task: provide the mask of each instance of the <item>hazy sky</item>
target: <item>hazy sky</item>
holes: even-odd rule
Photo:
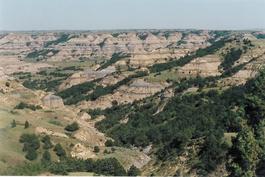
[[[188,28],[211,29],[246,29],[265,28],[265,0],[0,0],[0,30],[81,30],[104,29],[140,29],[153,28],[175,29]]]

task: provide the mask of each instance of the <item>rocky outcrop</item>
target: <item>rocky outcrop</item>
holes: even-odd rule
[[[57,132],[55,132],[46,128],[42,127],[36,127],[35,129],[35,133],[38,134],[42,134],[54,136],[65,138],[68,138],[68,136],[63,133]]]
[[[104,146],[106,139],[105,141],[105,137],[104,134],[103,134],[99,132],[93,127],[88,127],[85,129],[81,129],[76,132],[73,136],[77,139],[91,146]]]
[[[199,76],[204,77],[213,76],[217,76],[221,74],[218,68],[221,63],[221,61],[219,57],[215,55],[207,55],[207,56],[199,58],[198,58],[194,60],[182,67],[178,70],[179,75],[183,77],[192,76]]]
[[[77,145],[76,143],[72,149],[71,154],[72,157],[80,159],[84,159],[95,158],[96,156],[92,149],[90,149],[86,147],[80,143],[77,143]]]
[[[32,34],[28,33],[9,33],[0,39],[0,55],[7,55],[22,58],[26,57],[30,52],[32,57],[33,58],[42,60],[43,59],[52,61],[73,60],[92,60],[100,58],[109,59],[116,53],[130,54],[128,62],[120,62],[120,64],[128,64],[132,66],[145,66],[150,65],[156,62],[164,62],[170,58],[178,58],[198,48],[205,47],[210,44],[207,42],[211,37],[208,32],[204,31],[200,33],[195,33],[184,36],[183,32],[177,31],[156,31],[158,32],[144,31],[140,32],[134,31],[129,31],[127,32],[121,32],[117,33],[113,32],[101,32],[87,33],[83,32],[79,33],[64,33],[68,36],[66,39],[59,41],[63,35],[55,32],[39,33]],[[56,43],[50,42],[56,40],[60,42],[54,42]],[[47,45],[48,42],[51,45]]]
[[[90,109],[99,108],[104,109],[108,107],[111,107],[113,101],[117,101],[119,103],[117,104],[122,104],[131,103],[136,100],[139,100],[152,95],[160,91],[168,85],[167,83],[150,83],[141,79],[136,79],[129,85],[124,85],[120,87],[112,94],[105,95],[101,97],[100,97],[94,101],[86,101],[81,103],[80,108],[92,108]]]
[[[50,94],[46,95],[46,96],[42,98],[42,102],[44,106],[52,109],[59,108],[65,107],[64,106],[64,104],[62,98],[58,96]]]
[[[115,68],[116,67],[111,66],[107,68],[99,71],[97,71],[90,69],[86,69],[86,70],[81,72],[75,73],[66,80],[59,86],[59,90],[61,90],[72,87],[72,86],[80,84],[86,82],[101,78],[105,77],[107,75],[112,73],[116,71]]]

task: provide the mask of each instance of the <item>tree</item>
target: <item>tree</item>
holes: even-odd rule
[[[110,147],[114,145],[114,142],[112,140],[108,139],[107,141],[106,139],[105,145],[106,147]]]
[[[65,164],[58,162],[54,163],[52,163],[49,167],[49,171],[54,174],[67,175],[67,172]]]
[[[126,171],[125,170],[122,166],[118,161],[117,159],[113,158],[108,158],[106,159],[101,159],[96,161],[94,167],[95,167],[94,171],[99,174],[105,175],[120,176],[124,176],[126,175]]]
[[[265,119],[264,119],[261,121],[260,122],[257,127],[257,133],[256,131],[257,137],[258,138],[256,138],[258,142],[260,149],[261,147],[261,151],[260,158],[264,160],[265,160]]]
[[[61,157],[65,157],[66,156],[66,152],[65,151],[61,145],[61,143],[60,145],[59,143],[55,145],[54,150],[55,151],[57,156]]]
[[[48,150],[45,150],[42,156],[41,162],[42,161],[44,163],[50,162],[51,160],[51,156]]]
[[[30,122],[26,121],[25,122],[24,128],[27,129],[29,127],[29,123]]]
[[[20,137],[19,141],[21,142],[19,143],[24,143],[24,147],[23,150],[25,151],[29,151],[33,149],[36,150],[40,147],[40,143],[38,137],[34,134],[22,134]]]
[[[27,158],[29,160],[35,160],[37,158],[37,154],[36,150],[40,147],[40,143],[38,137],[34,134],[22,134],[19,139],[20,143],[24,143],[23,150],[25,152],[26,152],[25,158]]]
[[[139,176],[141,173],[139,169],[133,165],[129,168],[129,169],[127,173],[128,176]]]
[[[11,128],[17,127],[16,126],[16,122],[13,118],[13,120],[11,124]]]
[[[97,153],[100,151],[99,147],[97,146],[94,147],[94,152]]]
[[[37,154],[36,150],[32,149],[30,150],[28,150],[26,156],[25,156],[27,159],[32,161],[33,160],[37,159]]]
[[[78,130],[79,128],[79,126],[77,122],[73,122],[73,123],[66,126],[65,129],[65,130],[73,132],[74,131]]]
[[[44,149],[48,149],[52,148],[53,145],[52,144],[50,140],[50,137],[47,135],[43,137],[41,141],[44,143],[43,147]]]
[[[250,177],[255,176],[255,171],[258,160],[258,155],[260,150],[257,142],[254,136],[252,129],[246,126],[239,132],[236,138],[233,143],[232,152],[233,158],[234,156],[233,162],[229,165],[229,169],[231,172],[230,176],[237,177]]]

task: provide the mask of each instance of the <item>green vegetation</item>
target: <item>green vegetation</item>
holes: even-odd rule
[[[265,39],[265,34],[257,34],[256,37],[258,39]]]
[[[105,146],[107,147],[111,147],[115,144],[114,143],[112,140],[108,139],[107,141],[106,139]]]
[[[224,57],[223,61],[220,66],[226,71],[231,69],[234,63],[241,57],[242,53],[243,53],[241,49],[239,49],[231,48],[224,56]]]
[[[29,128],[30,125],[28,121],[25,121],[24,128],[25,129]]]
[[[66,153],[62,146],[60,145],[62,144],[56,144],[54,148],[54,150],[56,153],[56,155],[60,157],[61,158],[62,158],[66,157]]]
[[[52,119],[48,121],[49,123],[57,126],[62,126],[62,123],[61,122],[57,120]]]
[[[124,169],[120,164],[115,158],[101,159],[94,161],[90,159],[86,160],[76,159],[72,159],[68,158],[58,163],[53,163],[49,168],[50,171],[55,174],[60,174],[64,175],[70,172],[77,172],[75,171],[84,172],[95,172],[96,174],[107,175],[118,176],[122,176],[126,175],[126,171]]]
[[[20,102],[19,104],[14,107],[14,109],[30,109],[34,111],[41,109],[42,109],[42,107],[38,105],[34,105],[25,103],[24,102]]]
[[[142,40],[144,40],[148,37],[148,33],[137,33],[137,37]]]
[[[13,118],[13,121],[11,123],[11,128],[17,127],[16,126],[16,122]]]
[[[98,44],[102,50],[103,46],[104,48],[105,42],[105,41],[108,39],[104,38],[104,40]]]
[[[108,60],[97,69],[100,70],[104,69],[120,60],[124,58],[130,57],[130,56],[129,54],[119,53],[114,53],[111,58],[111,59]]]
[[[102,110],[99,108],[95,108],[97,109],[90,109],[86,111],[91,117],[93,119],[95,119],[97,116],[102,115]]]
[[[47,135],[45,135],[41,140],[44,145],[43,146],[44,149],[49,149],[53,147],[53,146],[51,142],[50,137]]]
[[[133,165],[129,168],[129,169],[127,173],[127,176],[140,176],[141,172],[140,174],[140,170]]]
[[[104,87],[100,85],[98,86],[95,85],[95,81],[86,82],[81,84],[76,85],[63,91],[58,93],[58,96],[60,96],[64,99],[64,103],[68,105],[75,104],[83,100],[95,100],[99,97],[108,94],[113,93],[113,91],[122,85],[128,84],[132,79],[145,76],[147,75],[147,73],[142,71],[139,71],[132,75],[116,83],[116,84]],[[93,92],[88,94],[87,92],[91,90],[93,90]]]
[[[77,122],[73,122],[73,123],[66,126],[65,129],[67,131],[73,132],[78,130],[79,128],[79,126]]]
[[[43,70],[33,75],[30,74],[32,73],[15,73],[14,75],[23,81],[23,86],[24,86],[30,89],[36,90],[55,91],[56,91],[58,86],[66,79],[70,76],[76,71],[82,70],[82,68],[75,66],[67,66],[69,67],[55,68],[51,68]]]
[[[103,113],[107,118],[96,124],[97,128],[106,133],[113,138],[118,145],[123,146],[132,146],[145,147],[151,144],[157,149],[156,154],[161,161],[167,161],[184,152],[186,146],[190,146],[193,141],[201,140],[198,159],[191,164],[201,174],[206,174],[216,169],[219,164],[224,162],[228,158],[227,165],[232,176],[254,176],[257,169],[261,169],[264,165],[265,133],[264,127],[265,123],[264,119],[265,111],[264,101],[265,95],[264,89],[265,77],[265,70],[263,70],[258,77],[247,82],[246,86],[238,86],[222,91],[208,90],[210,91],[191,94],[178,95],[186,88],[185,82],[176,85],[175,90],[176,95],[167,103],[162,112],[154,114],[158,110],[158,105],[155,96],[132,104],[117,106],[106,109]],[[224,133],[238,133],[234,141],[232,138],[232,148],[225,140]],[[122,124],[118,121],[127,116],[129,120],[126,124]],[[202,80],[201,85],[210,84]],[[192,84],[191,80],[187,82],[188,87]]]
[[[212,45],[203,49],[198,49],[195,53],[188,55],[187,55],[176,60],[173,60],[166,63],[161,63],[152,65],[149,69],[151,73],[159,72],[170,69],[175,67],[179,67],[183,66],[188,63],[194,59],[198,57],[202,57],[207,55],[212,54],[225,45],[226,43],[232,41],[227,39],[226,39],[222,39],[218,41],[213,43]]]
[[[65,158],[60,160],[60,162],[55,162],[51,161],[49,152],[45,151],[42,157],[41,162],[31,163],[27,163],[23,165],[11,168],[4,174],[9,175],[39,175],[42,173],[49,172],[56,175],[67,175],[68,173],[75,172],[93,172],[97,174],[109,176],[126,176],[127,174],[125,170],[119,162],[114,158],[110,158],[94,160],[90,159],[86,160],[69,158]],[[131,171],[130,174],[132,173]]]
[[[38,51],[34,51],[32,52],[27,54],[26,58],[32,59],[36,59],[37,57],[37,61],[44,59],[47,57],[47,54],[51,53],[51,56],[56,55],[59,51],[60,50],[52,49],[43,49]]]
[[[50,163],[51,161],[51,156],[48,150],[45,150],[41,159],[41,162],[44,164]]]
[[[74,104],[86,98],[84,98],[87,93],[88,92],[95,88],[95,82],[100,81],[98,80],[94,80],[96,81],[91,81],[82,83],[77,85],[75,85],[62,91],[57,93],[57,95],[64,99],[64,103],[67,104]]]
[[[94,149],[95,154],[96,153],[100,152],[100,150],[98,146],[95,146]]]
[[[49,47],[51,45],[58,45],[60,43],[64,43],[71,39],[73,36],[72,37],[68,37],[71,35],[67,34],[62,34],[58,39],[51,41],[46,42],[44,46],[45,47]]]
[[[40,143],[38,137],[34,134],[22,134],[19,140],[19,141],[21,141],[19,142],[24,144],[23,147],[23,151],[26,152],[25,158],[29,160],[33,160],[37,159],[37,149],[39,149],[40,145]]]

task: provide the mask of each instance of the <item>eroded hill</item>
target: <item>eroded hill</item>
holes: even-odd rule
[[[77,172],[92,172],[92,174],[115,175],[122,175],[134,173],[145,175],[153,175],[166,176],[170,175],[215,176],[241,176],[247,174],[263,175],[264,160],[262,154],[264,149],[262,136],[264,132],[263,109],[263,90],[265,55],[265,47],[264,32],[212,31],[163,31],[152,30],[148,31],[104,32],[56,32],[12,33],[0,34],[0,106],[1,130],[0,169],[2,174],[63,174]],[[249,146],[254,152],[245,152]],[[115,170],[108,172],[108,165]],[[39,164],[45,160],[46,166]],[[243,162],[250,164],[244,167]],[[35,139],[33,143],[27,139]],[[29,164],[23,165],[26,160]]]

